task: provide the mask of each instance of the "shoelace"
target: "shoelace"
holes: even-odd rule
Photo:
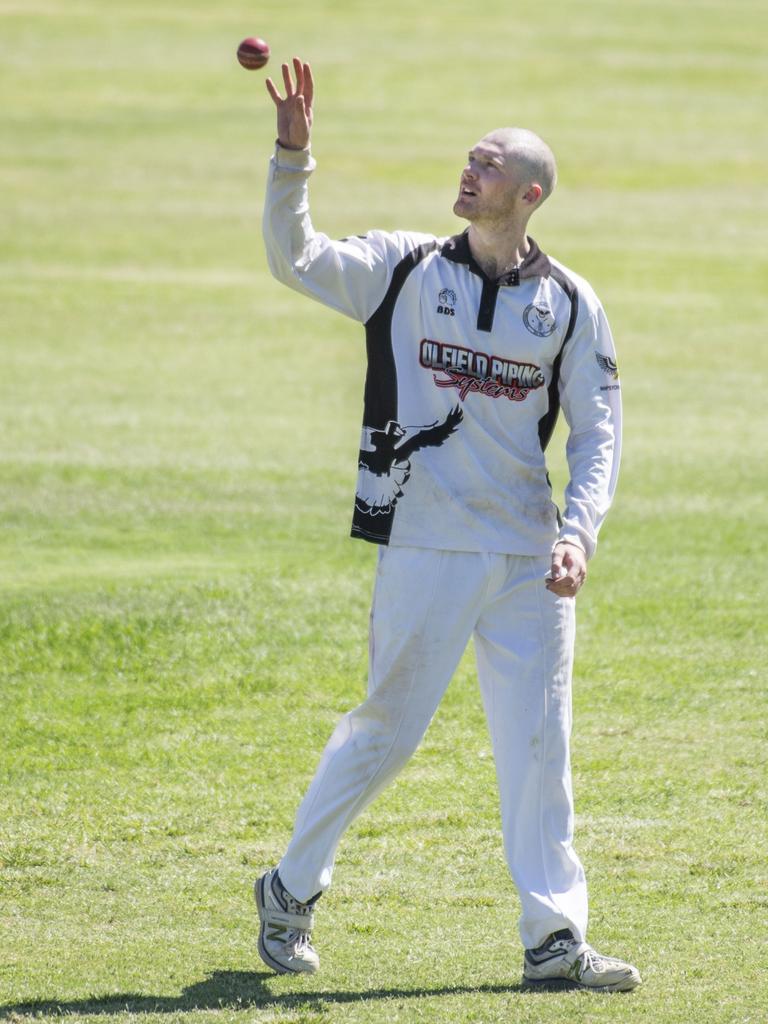
[[[290,913],[303,914],[310,914],[314,905],[314,901],[307,903],[301,903],[297,900],[286,890],[282,887],[282,895],[286,905],[287,909]],[[311,931],[303,929],[297,929],[294,931],[290,932],[286,945],[294,945],[297,952],[305,949],[311,945]]]
[[[596,974],[604,973],[612,964],[616,964],[617,962],[596,952],[595,950],[590,948],[584,951],[575,961],[574,966],[579,965],[577,969],[579,977],[590,969]]]

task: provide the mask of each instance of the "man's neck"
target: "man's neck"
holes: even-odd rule
[[[526,224],[516,226],[508,224],[502,227],[480,225],[471,222],[468,234],[469,247],[473,257],[488,278],[495,281],[520,266],[528,253],[531,247],[526,235]]]

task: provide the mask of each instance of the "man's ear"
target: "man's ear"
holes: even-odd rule
[[[543,194],[543,188],[538,184],[533,182],[529,187],[523,197],[524,201],[525,201],[532,205],[537,205]]]

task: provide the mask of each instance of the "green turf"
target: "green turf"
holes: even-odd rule
[[[0,0],[0,782],[0,1017],[183,1022],[533,1022],[753,1024],[766,1020],[766,609],[765,233],[766,6],[756,2],[557,0],[533,9],[507,4],[302,1],[258,9],[234,0]],[[282,289],[267,276],[258,224],[274,124],[261,73],[246,74],[233,59],[238,39],[253,33],[268,38],[277,62],[297,51],[313,60],[318,79],[314,218],[330,235],[396,226],[450,233],[461,225],[449,214],[466,149],[492,126],[515,123],[537,128],[559,155],[561,185],[532,228],[540,244],[590,279],[605,302],[618,341],[627,437],[620,490],[580,603],[574,751],[578,844],[592,890],[592,942],[638,963],[646,985],[629,997],[521,993],[516,901],[501,856],[492,757],[468,655],[422,747],[402,777],[348,833],[315,931],[324,969],[315,979],[276,978],[257,961],[250,883],[284,849],[296,805],[334,722],[363,692],[373,549],[348,539],[364,371],[360,328]],[[553,476],[563,488],[563,458],[554,457]]]

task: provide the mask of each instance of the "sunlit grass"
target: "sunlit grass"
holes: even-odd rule
[[[258,12],[239,3],[0,1],[0,208],[5,229],[0,238],[0,1016],[197,1021],[533,1022],[758,1024],[768,995],[757,947],[766,919],[765,449],[764,287],[765,275],[764,9],[755,2],[551,3],[528,13],[505,4],[299,3]],[[496,124],[536,127],[558,152],[561,184],[533,227],[540,244],[592,281],[607,306],[619,350],[627,422],[623,477],[580,603],[573,753],[579,850],[589,873],[594,944],[638,963],[647,983],[628,999],[521,994],[516,901],[502,860],[492,759],[469,652],[420,750],[402,777],[351,830],[341,849],[334,886],[317,910],[323,972],[313,980],[272,977],[257,960],[251,880],[283,852],[296,806],[334,722],[364,691],[373,549],[348,538],[362,397],[363,345],[359,327],[278,287],[266,274],[258,221],[274,125],[261,74],[246,74],[233,59],[238,39],[255,32],[270,39],[276,63],[297,51],[313,60],[318,78],[314,220],[331,235],[391,226],[454,232],[451,206],[466,148]],[[566,480],[557,444],[551,456],[556,491]]]

